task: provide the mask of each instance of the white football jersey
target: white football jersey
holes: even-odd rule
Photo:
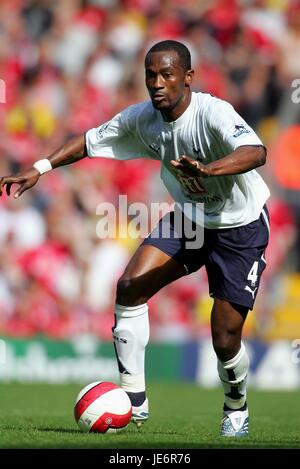
[[[254,170],[241,174],[226,176],[216,176],[205,178],[179,175],[169,162],[173,159],[177,159],[184,154],[205,164],[223,158],[240,146],[249,145],[264,145],[250,126],[242,118],[229,103],[205,93],[193,93],[189,106],[177,120],[172,122],[165,122],[160,112],[154,109],[151,101],[136,104],[127,108],[99,127],[91,129],[86,133],[86,144],[89,157],[105,157],[123,160],[139,158],[149,158],[161,161],[161,178],[172,197],[181,208],[192,204],[197,206],[196,210],[201,212],[201,216],[197,216],[197,221],[202,219],[205,228],[214,229],[243,226],[258,219],[264,205],[270,194],[267,186],[259,174]],[[186,215],[191,219],[191,211],[187,210]]]

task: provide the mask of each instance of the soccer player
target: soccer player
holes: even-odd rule
[[[260,139],[229,103],[205,93],[191,91],[193,75],[189,50],[181,42],[167,40],[155,44],[147,53],[145,59],[145,78],[150,100],[130,106],[99,127],[91,129],[85,134],[74,138],[49,156],[38,161],[32,167],[15,176],[1,178],[0,194],[4,185],[9,196],[12,184],[18,184],[14,197],[18,197],[37,182],[41,175],[54,168],[75,162],[85,157],[105,157],[123,160],[142,157],[161,160],[161,178],[175,201],[177,210],[161,219],[155,229],[141,244],[127,266],[117,285],[113,338],[119,367],[121,385],[130,397],[133,408],[133,419],[138,425],[148,419],[148,401],[146,394],[144,371],[144,356],[149,337],[148,306],[147,301],[164,286],[205,266],[209,281],[209,291],[214,300],[211,316],[211,329],[213,346],[218,359],[218,373],[224,389],[224,401],[221,436],[243,436],[248,434],[248,410],[246,398],[246,384],[249,362],[247,352],[241,340],[243,325],[249,309],[253,308],[261,276],[266,264],[264,253],[269,237],[268,213],[265,204],[269,196],[269,189],[255,169],[266,162],[266,151]],[[204,241],[194,245],[178,223],[180,217],[193,230],[200,227],[204,236]]]

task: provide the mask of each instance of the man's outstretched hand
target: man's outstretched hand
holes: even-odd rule
[[[171,160],[170,162],[172,166],[176,169],[189,176],[197,177],[198,176],[206,177],[210,176],[210,172],[208,167],[204,165],[200,162],[189,157],[184,155],[185,156],[181,156],[178,160]]]
[[[36,184],[40,177],[40,173],[34,168],[30,168],[30,169],[25,171],[18,175],[14,176],[9,176],[0,178],[0,197],[2,194],[4,186],[6,188],[6,192],[9,197],[11,189],[13,184],[20,185],[14,195],[14,198],[18,198],[22,193]]]

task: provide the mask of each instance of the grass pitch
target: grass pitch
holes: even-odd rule
[[[140,431],[132,423],[120,434],[85,434],[80,432],[73,417],[73,404],[76,396],[83,385],[17,384],[0,384],[1,405],[0,418],[0,448],[61,448],[130,449],[163,448],[167,449],[224,448],[300,448],[300,415],[299,392],[268,392],[249,390],[248,401],[250,412],[250,436],[242,439],[225,439],[218,436],[222,410],[223,394],[221,389],[203,389],[191,384],[172,384],[152,383],[148,388],[148,395],[150,403],[150,419]]]

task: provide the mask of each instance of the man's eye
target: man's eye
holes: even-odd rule
[[[172,74],[170,73],[165,73],[164,76],[164,78],[171,78],[172,76]]]

